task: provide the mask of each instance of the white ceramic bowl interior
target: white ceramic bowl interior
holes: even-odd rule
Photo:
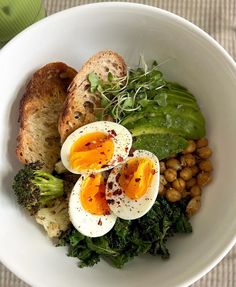
[[[170,287],[187,285],[198,279],[213,267],[229,250],[235,242],[236,226],[235,214],[236,206],[235,177],[236,147],[236,64],[218,44],[200,29],[183,19],[165,11],[151,7],[136,4],[118,3],[103,3],[73,8],[49,17],[27,29],[10,42],[0,53],[0,79],[1,85],[0,128],[1,132],[0,143],[2,157],[0,163],[1,182],[0,203],[0,254],[2,262],[32,286],[65,286],[108,287],[127,286],[131,287],[152,286]],[[141,257],[126,265],[123,270],[117,270],[103,261],[93,268],[78,269],[77,260],[67,257],[65,248],[54,248],[42,229],[16,204],[11,188],[12,179],[20,165],[16,160],[14,152],[18,127],[17,123],[19,99],[22,95],[25,83],[36,69],[49,62],[62,61],[78,69],[86,59],[98,51],[105,49],[112,49],[123,55],[130,66],[136,66],[141,52],[149,62],[155,58],[159,63],[170,60],[160,67],[167,78],[184,85],[197,97],[207,120],[207,135],[214,153],[214,181],[204,189],[202,209],[192,220],[194,231],[192,235],[178,236],[169,241],[171,256],[169,260],[163,261],[159,258],[148,256]]]

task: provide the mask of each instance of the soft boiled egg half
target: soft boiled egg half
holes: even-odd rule
[[[159,188],[159,161],[155,155],[145,150],[136,150],[126,161],[112,170],[108,178],[106,188],[106,199],[112,212],[118,217],[126,220],[130,220],[139,218],[146,214],[152,207],[157,197]]]
[[[119,124],[107,121],[98,121],[86,125],[76,130],[70,135],[68,137],[62,146],[61,153],[61,160],[66,169],[75,174],[96,173],[104,171],[112,168],[126,159],[129,153],[132,143],[132,137],[130,133],[126,128]]]
[[[114,225],[116,221],[116,216],[111,212],[107,201],[105,197],[105,178],[102,173],[95,173],[97,174],[82,175],[75,185],[71,193],[69,201],[69,213],[70,219],[75,228],[81,233],[86,236],[93,237],[97,237],[102,236],[111,230]]]

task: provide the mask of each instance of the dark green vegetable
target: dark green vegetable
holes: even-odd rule
[[[24,207],[32,214],[36,212],[43,206],[51,202],[57,198],[63,196],[63,180],[60,179],[42,170],[42,165],[38,162],[26,165],[26,166],[18,172],[14,178],[13,185],[13,189],[17,198],[18,203]]]
[[[152,209],[144,216],[139,219],[129,221],[118,219],[113,229],[107,234],[101,237],[93,238],[85,237],[72,227],[62,236],[59,242],[59,245],[66,245],[69,249],[68,256],[77,257],[80,261],[79,267],[92,266],[97,263],[100,259],[102,257],[111,262],[116,268],[122,268],[124,264],[141,254],[159,255],[163,258],[168,258],[170,254],[166,244],[168,237],[172,236],[176,233],[192,233],[192,227],[185,214],[185,210],[188,199],[175,203],[169,203],[164,197],[158,197]]]

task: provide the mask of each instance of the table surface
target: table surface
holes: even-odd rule
[[[189,20],[201,28],[208,33],[225,48],[232,57],[236,60],[236,0],[155,0],[138,0],[134,1],[122,1],[124,2],[135,2],[159,7],[175,13]],[[207,274],[190,287],[236,287],[236,245],[221,262]],[[46,9],[48,15],[75,6],[89,3],[100,2],[104,2],[106,1],[74,0],[44,0],[44,6]],[[28,285],[18,278],[3,265],[0,262],[0,287],[30,287]]]

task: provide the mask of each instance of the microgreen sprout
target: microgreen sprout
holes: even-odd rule
[[[124,117],[133,112],[138,111],[148,105],[149,101],[153,99],[156,95],[156,91],[166,86],[166,82],[163,78],[162,74],[159,70],[159,66],[157,62],[153,62],[152,66],[149,68],[145,61],[143,56],[141,54],[139,65],[137,69],[128,69],[126,76],[117,79],[110,71],[108,74],[107,82],[103,81],[93,72],[88,75],[88,79],[90,83],[90,91],[97,94],[101,99],[101,108],[95,110],[97,118],[101,120],[110,114],[116,122],[120,123]]]

